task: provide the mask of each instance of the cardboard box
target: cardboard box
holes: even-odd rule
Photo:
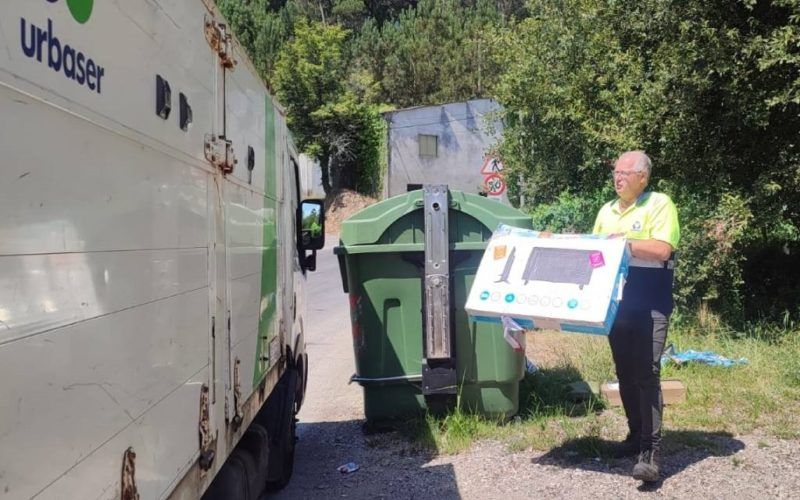
[[[523,328],[537,328],[596,334],[608,334],[615,318],[627,274],[629,253],[624,239],[590,235],[544,235],[540,232],[501,225],[490,240],[482,259],[466,303],[466,311],[475,321],[501,322],[502,317],[510,318]]]
[[[662,394],[663,398],[663,403],[667,405],[684,403],[686,399],[686,394],[685,387],[680,380],[666,379],[661,381]],[[612,406],[621,406],[622,404],[620,395],[618,381],[602,383],[601,389],[601,393]]]

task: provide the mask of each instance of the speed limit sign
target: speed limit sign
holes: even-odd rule
[[[505,182],[503,178],[500,174],[495,174],[487,175],[484,179],[484,185],[488,196],[499,196],[503,194],[506,190],[506,186]]]

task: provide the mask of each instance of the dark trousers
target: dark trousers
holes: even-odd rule
[[[640,439],[641,450],[658,449],[660,444],[663,401],[660,383],[660,358],[663,351],[668,329],[669,317],[657,311],[625,311],[621,309],[609,335],[609,339],[619,384],[620,393],[628,423],[630,434]]]

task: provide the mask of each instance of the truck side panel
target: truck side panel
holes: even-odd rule
[[[201,0],[95,2],[91,17],[82,24],[73,19],[64,0],[5,0],[0,7],[0,148],[4,152],[0,173],[0,377],[0,495],[4,498],[118,498],[122,457],[129,446],[137,453],[135,479],[141,498],[165,498],[189,477],[194,482],[185,489],[198,495],[206,487],[276,382],[281,368],[279,357],[270,356],[270,340],[277,338],[283,309],[279,280],[289,279],[293,270],[279,271],[279,254],[295,253],[293,231],[278,232],[294,209],[284,206],[281,167],[285,158],[285,121],[238,48],[239,65],[233,73],[223,70],[203,34],[204,19],[219,16]],[[186,473],[197,470],[200,393],[203,385],[211,386],[210,421],[218,458],[204,477]],[[230,137],[240,163],[227,179],[206,160],[203,148],[206,133]],[[156,115],[156,74],[170,83],[172,110],[166,119]],[[229,418],[236,390],[246,405],[243,425],[236,429]],[[180,93],[192,107],[192,122],[185,131],[178,126]],[[63,61],[83,59],[83,77]],[[87,60],[94,61],[94,89],[88,85]],[[252,173],[247,168],[250,146],[255,160]],[[232,376],[235,361],[240,360],[238,381]]]
[[[192,386],[208,367],[208,302],[206,173],[156,153],[68,113],[3,87],[0,91],[0,114],[23,112],[22,127],[5,118],[0,123],[0,138],[12,161],[4,163],[0,210],[9,217],[0,218],[0,302],[4,319],[0,348],[0,466],[3,475],[0,488],[10,498],[28,498],[49,486],[54,493],[68,491],[55,487],[54,481],[67,479],[85,459],[98,453],[105,465],[75,483],[83,491],[100,491],[117,484],[122,449],[113,449],[108,441],[123,433],[135,433],[139,439],[153,443],[140,461],[140,471],[148,471],[148,463],[178,469],[197,453],[196,431],[179,433],[165,442],[146,423],[156,409],[170,414],[165,427],[197,423],[197,390]],[[191,406],[179,402],[187,390],[193,394]],[[148,491],[156,494],[167,485],[153,483]]]

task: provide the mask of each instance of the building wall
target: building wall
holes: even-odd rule
[[[446,183],[450,188],[477,194],[482,188],[485,178],[481,172],[486,152],[501,138],[502,128],[496,112],[501,109],[500,104],[488,99],[463,102],[412,108],[391,112],[384,115],[388,123],[388,143],[389,159],[387,172],[384,181],[384,197],[390,197],[407,192],[409,184]],[[437,137],[436,156],[420,155],[420,134]],[[506,192],[499,198],[507,204]]]
[[[299,164],[298,163],[301,191],[302,198],[326,198],[322,184],[322,172],[319,163],[307,155],[301,153],[298,158]]]

